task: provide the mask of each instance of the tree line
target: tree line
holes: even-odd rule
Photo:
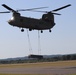
[[[76,60],[76,54],[71,54],[67,55],[64,55],[56,56],[48,58],[36,59],[37,58],[33,59],[29,59],[31,58],[22,60],[20,59],[16,60],[10,59],[12,60],[0,60],[0,64],[9,64],[22,63],[30,63],[43,62],[49,62],[58,61],[71,60]]]

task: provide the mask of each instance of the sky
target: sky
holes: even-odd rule
[[[61,16],[56,16],[55,14],[55,22],[56,24],[53,29],[52,27],[52,31],[50,34],[49,30],[42,31],[44,32],[42,33],[39,32],[40,34],[40,47],[41,49],[40,54],[43,55],[51,55],[55,54],[53,55],[60,54],[71,54],[76,53],[76,9],[75,11],[76,7],[76,1],[74,0],[57,0],[59,1],[55,0],[0,0],[0,13],[2,11],[7,11],[7,9],[5,9],[5,8],[1,6],[2,4],[6,4],[12,8],[16,10],[19,9],[23,9],[39,7],[49,7],[45,9],[40,9],[46,11],[50,11],[63,6],[69,4],[73,5],[69,7],[62,10],[56,12],[62,14]],[[29,50],[29,45],[28,40],[27,31],[25,28],[25,32],[21,32],[21,29],[16,27],[11,26],[6,22],[11,18],[12,14],[12,13],[8,14],[0,14],[0,59],[11,58],[18,57],[22,57],[27,56],[31,54],[38,54],[38,35],[38,31],[36,30],[29,32],[30,42],[31,42],[32,52]],[[30,17],[35,18],[39,18],[37,19],[41,18],[44,13],[34,12],[29,12],[25,11],[27,12],[20,12],[22,16]]]

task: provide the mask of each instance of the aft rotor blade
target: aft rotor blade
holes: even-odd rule
[[[58,13],[53,13],[51,14],[58,15],[62,15]]]
[[[70,4],[67,5],[54,10],[52,10],[52,12],[61,10],[70,6],[72,5]]]
[[[10,11],[15,12],[16,12],[16,11],[4,4],[1,5]]]
[[[40,8],[36,8],[26,9],[19,9],[16,11],[30,11],[38,9],[42,9],[47,8],[49,7],[38,7]]]

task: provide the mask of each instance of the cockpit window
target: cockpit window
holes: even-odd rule
[[[14,17],[12,17],[11,20],[14,20]]]

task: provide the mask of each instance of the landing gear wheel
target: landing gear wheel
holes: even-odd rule
[[[32,29],[29,29],[29,31],[32,31]]]
[[[51,32],[51,30],[48,31]]]
[[[43,33],[43,31],[41,29],[41,33]]]
[[[21,32],[24,32],[24,29],[21,29]]]

